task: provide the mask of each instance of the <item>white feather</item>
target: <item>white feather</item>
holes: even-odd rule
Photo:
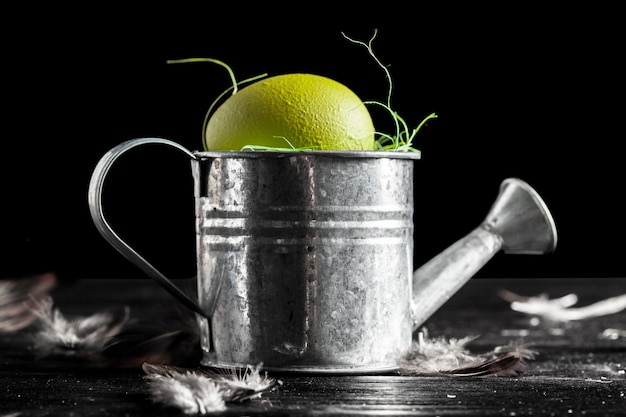
[[[264,392],[283,382],[268,377],[266,373],[261,373],[260,366],[247,366],[243,371],[235,368],[218,372],[195,368],[187,368],[165,365],[143,363],[142,368],[146,374],[153,402],[177,408],[188,414],[198,413],[203,414],[224,410],[229,402],[239,402],[259,397]]]
[[[537,296],[526,297],[518,295],[504,289],[500,294],[502,298],[510,302],[511,309],[515,311],[544,318],[546,320],[556,322],[564,322],[588,319],[613,314],[620,312],[626,308],[626,294],[611,297],[588,305],[583,307],[572,307],[578,302],[578,296],[575,294],[571,294],[558,298],[551,299],[545,294],[541,294]]]
[[[467,336],[461,339],[451,338],[447,339],[443,337],[428,338],[427,329],[422,329],[418,334],[418,339],[413,341],[411,350],[404,360],[401,365],[403,373],[420,374],[431,374],[438,373],[442,370],[454,369],[477,361],[481,358],[470,353],[466,346],[470,342],[476,339],[477,336]]]
[[[55,287],[57,279],[55,274],[51,273],[45,273],[18,279],[4,279],[0,280],[0,333],[6,333],[15,332],[26,328],[32,325],[37,320],[37,316],[33,313],[33,306],[28,302],[33,299],[40,299],[48,296],[51,289]]]
[[[129,308],[125,306],[121,313],[114,314],[114,311],[99,312],[92,315],[68,320],[59,309],[53,307],[53,302],[51,297],[32,300],[33,312],[38,318],[36,325],[38,330],[32,334],[33,351],[40,357],[57,355],[62,356],[72,356],[90,358],[99,356],[105,344],[111,337],[119,332],[129,318]]]
[[[468,336],[460,339],[439,337],[429,339],[427,329],[423,328],[418,334],[418,339],[413,342],[412,349],[400,364],[400,373],[407,375],[443,375],[463,377],[510,376],[518,376],[527,370],[523,359],[532,359],[537,353],[529,349],[513,344],[497,347],[491,353],[479,355],[471,354],[466,345],[478,336]]]
[[[168,406],[177,408],[187,414],[204,414],[222,411],[226,409],[222,388],[220,384],[201,375],[190,372],[179,373],[175,372],[168,376],[152,374],[146,376],[149,386],[153,401]]]

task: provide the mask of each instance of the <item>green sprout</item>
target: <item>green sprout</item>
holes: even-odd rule
[[[384,71],[389,85],[386,103],[375,101],[365,101],[364,104],[378,106],[386,110],[391,116],[395,126],[395,134],[389,134],[382,132],[376,132],[375,150],[382,151],[421,152],[413,146],[413,140],[420,129],[425,125],[427,121],[438,117],[435,113],[431,113],[422,120],[417,127],[411,130],[403,118],[392,108],[391,101],[393,86],[391,74],[387,68],[378,58],[373,51],[372,44],[377,34],[376,28],[368,43],[352,39],[342,32],[341,34],[351,42],[364,46],[375,61]],[[219,60],[210,58],[187,58],[175,60],[167,60],[168,64],[207,62],[217,64],[225,68],[231,79],[232,85],[218,96],[211,104],[205,115],[202,127],[202,142],[204,149],[208,150],[206,138],[206,128],[211,115],[216,107],[228,93],[236,94],[240,85],[252,82],[267,76],[267,74],[261,74],[238,82],[231,68],[225,63]],[[313,150],[313,147],[295,148],[286,138],[282,137],[287,143],[288,147],[275,147],[255,145],[244,146],[241,150],[265,150],[288,151],[300,151]]]
[[[352,39],[342,32],[342,36],[353,43],[364,46],[375,61],[384,71],[389,85],[386,103],[375,101],[365,101],[364,104],[380,106],[390,113],[395,126],[395,134],[392,135],[380,132],[376,132],[377,137],[375,141],[375,150],[386,151],[420,152],[419,150],[413,147],[413,140],[417,133],[427,121],[438,117],[436,113],[432,113],[424,118],[417,127],[411,130],[405,121],[391,106],[391,99],[393,88],[393,84],[391,74],[385,65],[378,59],[373,50],[372,44],[377,34],[376,28],[368,43]]]
[[[273,136],[276,138],[283,139],[287,143],[288,147],[278,147],[258,145],[247,145],[241,148],[242,151],[247,151],[245,150],[252,151],[262,150],[271,151],[285,151],[283,152],[292,151],[307,151],[314,150],[316,147],[295,147],[286,137],[282,136]]]
[[[212,102],[205,115],[202,127],[202,142],[204,150],[209,150],[207,145],[206,136],[206,128],[211,115],[214,109],[224,96],[231,92],[231,95],[236,94],[240,85],[246,84],[267,76],[267,73],[261,74],[238,82],[230,66],[220,60],[209,58],[186,58],[188,59],[171,60],[167,60],[166,63],[170,64],[185,63],[206,62],[218,64],[226,69],[231,79],[232,85],[224,91]]]

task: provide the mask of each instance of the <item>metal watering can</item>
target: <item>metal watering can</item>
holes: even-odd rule
[[[411,347],[413,333],[501,249],[506,253],[543,254],[556,249],[557,235],[553,218],[539,195],[523,180],[512,178],[504,180],[491,210],[479,226],[418,269],[413,269],[414,226],[413,221],[413,192],[414,164],[420,153],[369,151],[312,151],[308,152],[232,151],[191,152],[175,142],[160,138],[140,138],[126,141],[109,150],[94,167],[87,197],[92,218],[101,235],[119,252],[197,314],[203,352],[202,366],[226,368],[260,364],[267,370],[316,373],[382,373],[395,370]],[[102,193],[106,175],[116,159],[134,147],[149,144],[168,145],[185,153],[190,157],[195,193],[197,280],[198,299],[194,301],[127,244],[111,228],[103,215]]]

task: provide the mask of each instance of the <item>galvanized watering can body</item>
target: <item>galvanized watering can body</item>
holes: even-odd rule
[[[393,370],[411,348],[412,333],[495,253],[506,245],[501,233],[492,233],[495,223],[490,218],[456,245],[453,253],[448,253],[415,271],[413,267],[413,178],[416,153],[311,151],[307,152],[190,152],[174,142],[165,139],[143,138],[125,142],[105,154],[94,171],[89,190],[89,202],[93,220],[104,237],[126,257],[197,313],[204,355],[202,365],[214,367],[240,367],[262,363],[265,369],[285,371],[324,373],[378,373]],[[195,192],[198,301],[191,300],[115,234],[104,218],[102,207],[102,189],[107,172],[117,158],[130,149],[140,145],[155,143],[176,147],[190,156]],[[541,253],[553,249],[556,242],[552,220],[544,205],[539,204],[541,226],[549,235],[544,244],[529,253]]]

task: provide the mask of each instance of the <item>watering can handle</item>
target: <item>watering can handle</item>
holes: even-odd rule
[[[109,225],[104,216],[102,205],[102,193],[105,179],[109,170],[117,159],[127,151],[138,146],[148,144],[162,144],[171,146],[183,152],[193,159],[197,159],[194,154],[178,143],[162,138],[139,138],[129,140],[116,146],[103,155],[93,171],[88,190],[88,204],[93,221],[101,235],[120,253],[163,287],[181,302],[193,311],[206,318],[206,314],[200,309],[198,304],[193,301],[167,278],[120,238]]]

